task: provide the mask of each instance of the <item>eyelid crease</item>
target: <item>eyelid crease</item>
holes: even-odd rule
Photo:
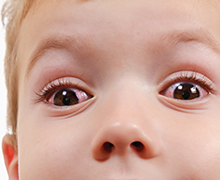
[[[208,99],[205,98],[200,100],[200,101],[191,100],[189,101],[184,101],[184,103],[183,104],[181,100],[176,100],[159,94],[158,96],[160,101],[165,105],[170,108],[177,111],[185,113],[196,114],[194,113],[199,113],[200,110],[205,110],[208,103]]]

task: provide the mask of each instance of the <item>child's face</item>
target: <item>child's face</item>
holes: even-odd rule
[[[93,180],[147,180],[193,180],[220,180],[220,152],[220,57],[220,16],[219,9],[214,2],[202,0],[198,1],[154,0],[130,0],[58,1],[45,1],[41,0],[31,9],[21,28],[18,53],[19,65],[19,88],[18,121],[17,133],[18,137],[18,159],[20,180],[45,180]]]

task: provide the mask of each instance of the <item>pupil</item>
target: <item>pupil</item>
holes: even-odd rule
[[[64,97],[62,101],[63,104],[65,105],[69,105],[70,103],[70,98],[68,97]]]
[[[184,91],[182,94],[182,96],[184,99],[188,99],[190,97],[190,93],[188,91]]]

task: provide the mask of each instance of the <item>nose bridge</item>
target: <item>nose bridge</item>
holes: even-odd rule
[[[100,128],[96,133],[93,139],[92,144],[92,151],[93,155],[96,160],[106,160],[113,155],[124,155],[132,152],[136,154],[141,158],[152,158],[158,155],[160,151],[160,145],[156,135],[153,132],[153,121],[145,115],[146,113],[143,101],[144,101],[143,96],[141,100],[140,94],[135,97],[132,92],[126,90],[120,95],[116,95],[116,100],[113,102],[111,98],[105,100],[104,106],[108,107],[104,114],[101,118],[103,122]]]
[[[154,116],[154,111],[152,105],[151,94],[150,96],[149,92],[143,91],[143,88],[139,88],[139,85],[135,84],[129,84],[125,85],[121,84],[118,88],[111,89],[111,93],[108,93],[111,95],[107,96],[104,100],[103,106],[106,111],[105,116],[105,122],[108,122],[112,124],[119,124],[127,127],[132,124],[135,125],[132,127],[138,127],[142,125],[140,124],[144,122],[149,124],[152,122],[146,117]]]

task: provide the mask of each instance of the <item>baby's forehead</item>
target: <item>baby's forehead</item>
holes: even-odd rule
[[[215,0],[210,1],[202,0],[194,1],[188,0],[184,1],[168,0],[139,0],[135,1],[129,0],[107,0],[103,1],[97,0],[65,0],[61,1],[57,0],[51,0],[47,1],[39,0],[35,0],[30,10],[22,25],[20,36],[21,41],[28,41],[32,39],[37,42],[40,36],[45,37],[47,36],[47,32],[56,36],[63,33],[65,34],[69,33],[69,35],[74,34],[89,34],[95,38],[95,35],[99,36],[103,33],[107,33],[112,36],[116,34],[121,37],[125,37],[124,40],[130,39],[132,33],[135,28],[136,33],[146,33],[151,38],[154,33],[180,29],[183,30],[190,29],[195,26],[198,30],[204,23],[208,24],[220,16],[213,17],[213,13],[208,13],[214,11],[216,8],[215,4],[219,4],[219,2]],[[213,28],[218,29],[218,23]],[[220,15],[219,11],[215,13]],[[27,35],[31,35],[30,39]],[[21,51],[24,51],[23,46]],[[32,42],[27,44],[33,44]],[[30,46],[24,46],[28,48]]]
[[[112,14],[112,17],[128,16],[130,15],[135,16],[142,13],[144,21],[144,16],[151,16],[152,14],[157,15],[163,18],[163,16],[180,16],[183,18],[180,20],[186,19],[185,15],[190,14],[205,14],[209,11],[215,11],[216,15],[218,15],[220,11],[220,4],[218,0],[209,0],[211,1],[203,0],[199,0],[195,1],[189,0],[184,1],[166,0],[160,1],[162,0],[154,0],[156,1],[148,0],[139,0],[135,1],[129,0],[119,0],[121,1],[113,0],[109,1],[109,0],[102,1],[98,0],[65,0],[61,1],[57,0],[51,0],[47,1],[39,0],[35,0],[30,3],[32,7],[27,11],[32,15],[37,14],[38,11],[44,11],[54,13],[59,12],[57,17],[62,17],[64,12],[61,13],[61,10],[64,9],[68,11],[68,7],[62,6],[65,4],[72,4],[71,9],[76,12],[75,17],[79,16],[84,13],[87,19],[91,19],[96,13],[100,16],[98,17],[104,16],[105,19],[107,14]],[[188,21],[190,21],[190,17],[188,17]],[[130,12],[131,13],[125,13]]]
[[[192,39],[202,39],[207,42],[214,38],[202,38],[206,32],[219,30],[219,25],[212,20],[217,21],[216,16],[214,18],[212,13],[207,12],[213,12],[215,1],[204,1],[206,0],[194,1],[189,0],[185,1],[167,0],[139,0],[135,1],[129,0],[107,0],[103,1],[97,0],[89,1],[73,0],[62,0],[64,1],[52,0],[48,1],[38,0],[33,5],[33,7],[25,20],[21,29],[21,42],[19,48],[22,59],[30,59],[38,47],[42,46],[42,42],[45,42],[51,46],[62,46],[62,42],[69,44],[72,39],[79,44],[84,38],[84,44],[91,46],[97,45],[98,49],[106,48],[106,51],[109,51],[111,47],[115,46],[115,52],[121,53],[117,50],[128,47],[120,46],[120,42],[129,42],[136,43],[138,47],[145,47],[150,41],[158,45],[163,41],[170,44],[180,40],[185,41]],[[91,45],[89,45],[91,41],[96,41]],[[71,39],[67,41],[62,41],[65,39]],[[117,36],[117,41],[113,38]],[[102,45],[105,40],[105,46]],[[59,45],[53,42],[59,42]],[[63,39],[59,38],[65,36]],[[73,37],[73,39],[67,37]],[[82,37],[77,39],[76,37]]]
[[[119,2],[115,0],[108,1],[108,0],[103,1],[97,0],[66,0],[62,1],[54,0],[45,1],[39,0],[35,0],[26,19],[22,29],[27,29],[34,26],[34,24],[42,24],[40,26],[49,28],[53,26],[52,21],[58,24],[63,28],[69,22],[73,24],[77,27],[78,25],[83,26],[89,29],[91,34],[98,29],[101,31],[108,26],[109,32],[113,32],[115,27],[118,26],[117,30],[121,30],[121,34],[126,34],[131,29],[145,28],[146,31],[155,26],[162,31],[166,31],[166,28],[170,26],[174,29],[188,29],[187,25],[192,26],[197,24],[198,28],[200,22],[204,21],[208,22],[213,19],[213,13],[207,13],[215,11],[212,9],[217,9],[219,2],[215,0],[208,1],[204,0],[192,1],[190,0],[178,2],[174,0],[163,0],[165,1],[157,0],[153,1],[149,0],[139,0],[135,1],[129,0],[120,0]],[[140,27],[146,24],[150,25],[147,27]],[[31,32],[39,30],[33,28]],[[219,11],[214,12],[220,15]]]

